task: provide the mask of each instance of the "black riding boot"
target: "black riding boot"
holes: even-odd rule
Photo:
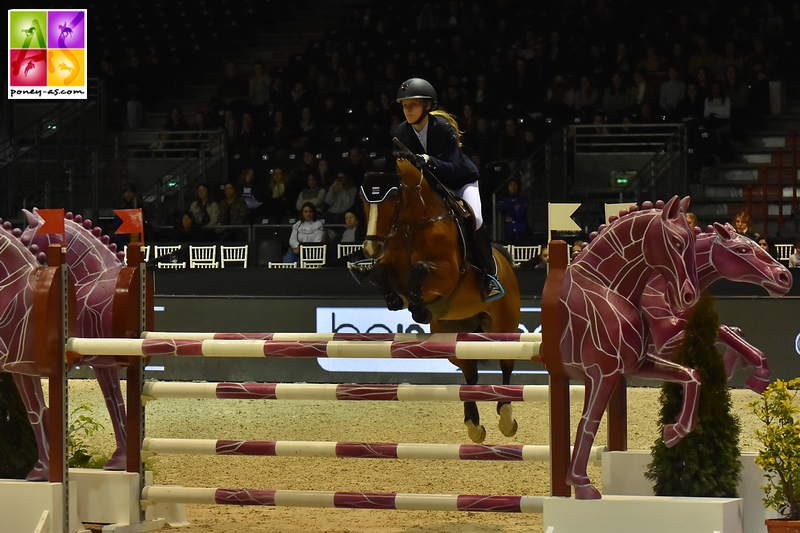
[[[497,266],[493,255],[490,237],[484,225],[476,231],[476,252],[477,266],[480,270],[482,275],[481,288],[481,297],[484,302],[489,302],[504,296],[505,292],[497,277]]]

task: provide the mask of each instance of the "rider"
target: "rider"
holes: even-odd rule
[[[438,180],[456,196],[466,201],[472,209],[475,220],[474,225],[477,245],[475,266],[482,272],[481,294],[483,301],[491,301],[504,296],[504,290],[497,278],[497,269],[488,232],[483,224],[478,180],[479,176],[476,166],[461,150],[460,134],[454,117],[443,111],[437,111],[437,92],[427,80],[412,77],[401,85],[397,94],[397,101],[401,103],[406,120],[397,127],[395,137],[414,153],[412,162],[420,168],[428,168]]]

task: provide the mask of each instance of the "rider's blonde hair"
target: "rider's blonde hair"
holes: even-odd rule
[[[461,141],[461,137],[464,132],[459,129],[457,120],[455,116],[443,110],[438,109],[430,112],[430,115],[440,116],[446,120],[447,120],[457,133],[458,146],[461,147],[462,145]]]

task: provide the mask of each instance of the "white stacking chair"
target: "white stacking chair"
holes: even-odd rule
[[[788,261],[790,257],[794,251],[794,244],[775,244],[777,259],[784,261]]]
[[[363,248],[363,244],[338,244],[337,251],[337,258],[341,258],[352,254],[357,252]]]
[[[516,265],[519,266],[523,262],[528,261],[541,254],[541,245],[529,246],[524,246],[514,245],[512,252],[512,256]]]
[[[297,268],[297,263],[293,262],[292,263],[278,262],[268,262],[268,268]]]
[[[190,259],[190,268],[217,268],[219,264],[216,259],[216,246],[212,245],[208,246],[189,245]]]
[[[180,250],[183,245],[154,245],[154,258],[157,259],[163,256],[171,254]],[[157,264],[158,268],[163,269],[179,269],[186,268],[186,262],[163,262],[159,261]]]
[[[326,245],[300,245],[300,268],[318,268],[323,266],[326,261]]]
[[[220,250],[221,257],[220,262],[221,267],[225,269],[226,263],[241,263],[242,267],[246,268],[248,259],[248,246],[246,245],[229,246],[221,245]]]

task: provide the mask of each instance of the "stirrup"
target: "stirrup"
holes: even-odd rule
[[[482,302],[490,302],[505,296],[505,290],[495,276],[487,273],[484,276],[481,289]]]
[[[363,259],[355,262],[348,262],[347,267],[349,271],[356,281],[361,285],[368,278],[371,270],[374,266],[374,261],[371,259]]]

